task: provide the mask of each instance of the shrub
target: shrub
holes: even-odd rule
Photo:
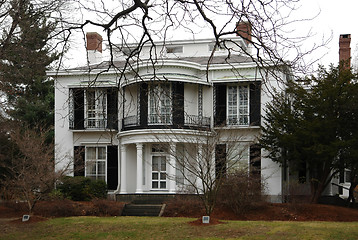
[[[178,194],[173,198],[166,201],[167,206],[166,206],[163,217],[164,216],[177,217],[198,217],[202,216],[205,212],[205,209],[201,200],[198,195],[184,195]]]
[[[102,199],[94,199],[93,201],[92,199],[93,209],[93,213],[91,214],[98,216],[120,216],[122,212],[124,204],[119,202]]]
[[[310,188],[310,184],[308,183],[302,183],[298,181],[292,181],[292,180],[288,183],[283,183],[287,193],[289,193],[285,196],[285,200],[288,202],[293,203],[309,203],[310,201],[310,195],[311,193]]]
[[[225,207],[232,209],[235,214],[241,214],[248,210],[253,209],[259,206],[262,206],[265,201],[264,193],[264,186],[259,175],[253,174],[248,174],[248,170],[236,170],[232,172],[227,174],[223,180],[222,185],[219,191],[217,200],[217,204],[220,204]]]
[[[107,196],[107,185],[105,181],[97,180],[96,181],[92,180],[93,181],[90,181],[88,188],[89,195],[93,198],[105,199]]]
[[[65,198],[76,201],[88,201],[94,198],[106,198],[107,190],[107,185],[104,181],[98,180],[92,180],[89,178],[78,176],[74,177],[65,177],[61,183],[57,187],[61,192]]]

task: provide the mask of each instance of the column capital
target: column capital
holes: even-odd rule
[[[126,151],[127,147],[127,145],[125,144],[121,144],[120,147],[121,151],[124,152]]]

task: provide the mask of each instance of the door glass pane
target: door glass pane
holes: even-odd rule
[[[161,157],[161,169],[159,170],[163,171],[166,171],[166,158],[165,157]]]
[[[160,189],[166,189],[166,182],[160,182]]]
[[[158,182],[157,181],[153,181],[152,184],[152,188],[155,189],[153,188],[158,188]]]
[[[165,180],[166,178],[166,173],[160,173],[160,178],[161,180]]]
[[[155,156],[153,156],[152,163],[152,171],[159,171],[159,157]]]
[[[87,91],[87,100],[88,110],[94,110],[95,108],[95,92],[93,91]]]
[[[152,179],[154,180],[158,180],[158,173],[152,173]]]

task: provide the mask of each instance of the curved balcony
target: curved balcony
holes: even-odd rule
[[[147,121],[146,124],[141,124],[140,117],[136,115],[131,115],[133,116],[128,116],[122,119],[122,131],[137,129],[155,129],[162,128],[185,129],[206,130],[210,130],[211,122],[211,117],[206,117],[195,115],[185,115],[183,124],[173,124],[172,121],[169,121],[170,117],[168,116],[161,117],[159,116],[154,117],[150,115],[150,121]]]

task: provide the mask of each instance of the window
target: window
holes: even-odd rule
[[[86,175],[84,176],[91,178],[95,180],[101,180],[106,181],[106,147],[86,147],[86,154],[85,156],[86,160],[85,171]]]
[[[214,49],[215,47],[215,51],[225,51],[226,49],[222,43],[220,46],[219,46],[214,43],[212,43],[208,45],[209,47],[209,52],[212,52]]]
[[[183,46],[167,46],[166,49],[167,53],[183,53]]]
[[[164,84],[154,84],[150,86],[149,95],[148,94],[149,100],[149,105],[148,124],[164,124],[164,125],[173,123],[172,122],[172,108],[171,89],[170,84],[166,83],[162,83]]]
[[[85,95],[86,99],[85,101],[86,103],[86,112],[85,127],[88,128],[105,128],[106,126],[106,120],[107,118],[106,113],[106,109],[107,95],[105,89],[97,89],[95,90],[87,90]]]
[[[227,124],[230,125],[248,125],[249,123],[249,90],[248,86],[228,86],[227,93]]]
[[[115,88],[70,88],[69,91],[69,128],[74,130],[95,129],[103,129],[107,128],[114,129],[118,130],[118,90]]]

